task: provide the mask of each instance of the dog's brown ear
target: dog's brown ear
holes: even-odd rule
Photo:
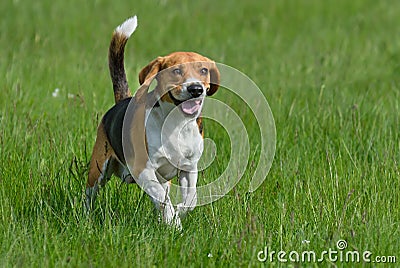
[[[212,66],[210,69],[210,87],[207,91],[207,96],[211,96],[212,95],[218,90],[220,82],[220,73],[215,63],[214,62]]]
[[[157,57],[156,59],[152,61],[140,71],[139,76],[139,82],[141,86],[147,79],[148,79],[156,75],[161,69],[162,64],[164,60],[163,57]]]

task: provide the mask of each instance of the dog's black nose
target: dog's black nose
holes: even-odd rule
[[[201,85],[197,84],[192,84],[187,87],[188,92],[195,98],[200,96],[203,92],[203,87]]]

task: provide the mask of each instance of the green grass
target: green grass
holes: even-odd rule
[[[109,267],[156,266],[258,266],[257,253],[267,245],[271,250],[321,251],[336,248],[337,239],[346,239],[349,250],[370,251],[375,255],[395,255],[400,259],[400,201],[400,37],[399,32],[400,2],[387,0],[289,1],[140,1],[26,1],[1,1],[2,18],[0,22],[0,266],[8,267],[79,266]],[[82,206],[87,169],[97,125],[102,115],[114,103],[107,64],[107,51],[112,29],[133,13],[139,16],[139,26],[127,47],[126,66],[131,87],[136,88],[138,71],[155,57],[179,50],[195,51],[241,70],[257,83],[268,100],[275,118],[277,133],[276,154],[270,173],[260,188],[253,193],[246,193],[247,183],[253,173],[250,166],[241,182],[227,196],[212,204],[196,208],[183,222],[184,230],[181,235],[159,224],[150,201],[136,185],[121,185],[116,178],[104,188],[97,201],[97,209],[90,217],[86,217]],[[229,145],[222,129],[206,121],[206,136],[216,139],[218,160],[200,176],[203,181],[215,177],[222,172],[230,156]],[[242,109],[239,100],[230,103],[245,119],[249,128],[254,126],[254,119]],[[257,155],[258,133],[251,133],[251,155]],[[222,100],[228,95],[221,90],[215,97]],[[51,97],[55,88],[60,88],[60,97]]]

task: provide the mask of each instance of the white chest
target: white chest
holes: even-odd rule
[[[146,125],[146,133],[149,157],[152,166],[156,170],[166,179],[170,179],[176,175],[178,170],[193,171],[197,171],[197,164],[203,152],[203,140],[198,128],[195,118],[189,118],[185,117],[178,112],[169,114],[166,118],[158,113],[150,113]]]

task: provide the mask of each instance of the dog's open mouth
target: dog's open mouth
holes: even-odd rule
[[[201,107],[202,101],[203,100],[197,99],[190,99],[181,103],[180,107],[183,112],[187,114],[192,115],[199,111]]]
[[[202,103],[202,99],[189,99],[185,101],[182,101],[175,98],[169,90],[168,93],[170,97],[173,101],[176,106],[179,106],[183,113],[190,115],[192,115],[199,111],[201,108]]]

